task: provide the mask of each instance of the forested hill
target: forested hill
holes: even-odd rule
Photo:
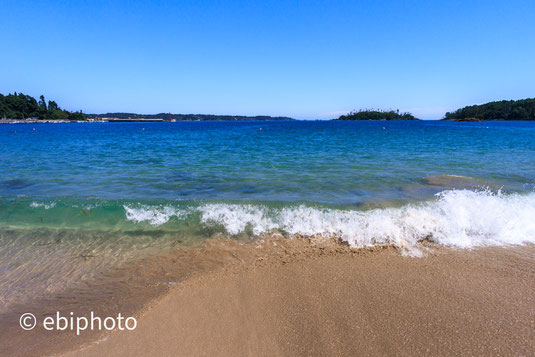
[[[346,115],[342,115],[337,119],[334,120],[419,120],[410,113],[400,113],[399,110],[395,111],[371,110],[361,110],[359,111],[353,111]]]
[[[446,113],[444,120],[454,120],[470,118],[474,118],[484,120],[535,120],[535,98],[513,101],[515,100],[507,100],[491,102],[485,104],[468,106],[455,111]]]
[[[181,120],[186,121],[192,121],[201,120],[206,121],[229,120],[294,120],[293,118],[287,117],[256,116],[243,116],[221,115],[199,114],[171,114],[171,119],[179,121]],[[107,118],[130,119],[138,119],[142,118],[147,119],[169,119],[169,113],[147,114],[125,113],[120,112],[118,113],[94,114],[86,114],[87,117],[98,118]]]
[[[84,120],[84,116],[81,111],[79,112],[72,112],[61,109],[55,101],[48,101],[48,104],[42,94],[38,102],[34,97],[16,92],[13,94],[4,95],[0,94],[0,118],[17,119],[26,119],[31,118],[65,120]]]

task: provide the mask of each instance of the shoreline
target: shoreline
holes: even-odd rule
[[[350,252],[329,242],[309,249],[297,241],[284,247],[288,254],[270,256],[260,264],[250,264],[234,269],[225,269],[199,275],[178,284],[144,312],[135,331],[112,333],[105,339],[72,351],[63,356],[96,356],[105,355],[126,356],[138,353],[149,355],[287,356],[293,355],[330,356],[375,355],[450,355],[454,354],[477,355],[527,355],[535,351],[535,301],[533,287],[535,247],[489,248],[467,251],[430,246],[426,258],[402,257],[398,251],[388,246]]]
[[[16,329],[10,339],[12,349],[4,349],[15,355],[42,355],[59,354],[67,356],[128,355],[141,352],[152,355],[275,355],[360,355],[421,354],[445,355],[459,353],[479,355],[498,351],[502,354],[526,354],[535,351],[535,301],[533,283],[535,272],[535,246],[492,247],[469,250],[452,249],[425,242],[421,245],[426,257],[416,258],[402,256],[399,250],[387,245],[364,249],[353,249],[332,239],[312,240],[301,237],[288,239],[277,236],[267,236],[251,243],[219,239],[208,241],[200,247],[182,249],[159,256],[147,258],[108,273],[102,279],[89,284],[95,291],[75,290],[43,305],[45,315],[62,303],[64,311],[87,311],[95,309],[104,317],[121,310],[124,316],[138,316],[138,327],[133,331],[85,334],[77,337],[70,333],[53,333],[35,330],[32,335]],[[29,350],[20,351],[31,340]]]

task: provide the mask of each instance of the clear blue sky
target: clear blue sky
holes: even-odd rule
[[[447,111],[461,106],[495,100],[535,97],[535,0],[477,1],[277,1],[20,1],[2,0],[0,4],[2,45],[0,57],[0,93],[20,92],[55,100],[65,109],[96,113],[112,111],[194,113],[287,115],[302,119],[331,118],[352,109],[377,108],[410,111],[422,118],[439,118]]]

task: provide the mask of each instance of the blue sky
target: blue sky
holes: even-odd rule
[[[331,118],[353,109],[376,108],[410,111],[424,119],[440,118],[445,112],[466,105],[496,100],[535,97],[535,0],[481,1],[231,1],[18,1],[4,0],[0,2],[2,45],[0,60],[0,93],[19,91],[35,96],[43,94],[67,109],[95,113],[118,111],[145,113],[169,112],[190,113],[287,115],[302,119]]]

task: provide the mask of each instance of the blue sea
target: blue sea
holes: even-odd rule
[[[311,237],[336,237],[355,248],[391,243],[406,255],[421,256],[420,244],[423,240],[458,248],[535,243],[535,122],[515,122],[458,123],[439,121],[377,121],[355,122],[325,121],[220,121],[214,122],[15,124],[0,125],[0,310],[14,301],[53,292],[127,262],[175,249],[194,246],[214,237],[251,241],[267,234],[277,233],[289,238],[296,235]]]

